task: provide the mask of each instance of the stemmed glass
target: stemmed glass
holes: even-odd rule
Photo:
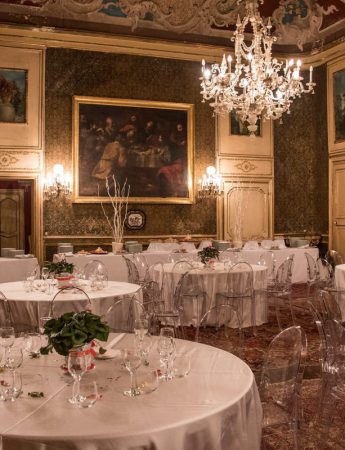
[[[124,395],[131,397],[137,396],[141,393],[137,386],[135,372],[140,367],[141,363],[141,358],[135,350],[126,348],[122,350],[122,356],[124,365],[130,374],[131,382],[131,388],[123,392]]]
[[[15,335],[14,328],[12,327],[0,327],[0,345],[5,348],[5,352],[4,356],[5,364],[6,366],[8,355],[8,349],[14,344],[15,340]]]
[[[140,356],[142,365],[147,366],[150,364],[147,360],[150,351],[152,346],[152,340],[151,336],[148,334],[143,336],[137,335],[135,337],[135,348],[138,355]]]
[[[49,268],[47,267],[43,267],[41,271],[41,277],[43,280],[47,280],[47,279],[49,275]]]
[[[20,394],[20,393],[16,387],[19,384],[17,380],[17,375],[16,371],[21,365],[23,361],[23,352],[21,348],[16,347],[12,347],[8,349],[6,362],[6,366],[11,372],[12,376],[12,380],[11,399],[14,401]],[[19,387],[19,391],[22,389]]]
[[[80,382],[84,374],[87,370],[87,359],[84,351],[75,351],[71,350],[68,355],[68,370],[74,379],[73,389],[72,396],[69,400],[69,402],[78,406],[79,404],[83,402],[83,398],[80,394]]]
[[[147,319],[143,317],[134,321],[134,332],[140,341],[143,341],[145,335],[149,334],[148,333],[149,324]]]
[[[163,374],[161,378],[166,381],[173,379],[171,368],[171,363],[174,353],[175,355],[176,349],[174,339],[173,337],[174,333],[171,328],[162,328],[161,331],[160,336],[158,340],[158,344],[157,349],[160,356],[160,359],[164,365],[165,369]]]

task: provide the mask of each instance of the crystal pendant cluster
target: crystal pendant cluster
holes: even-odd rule
[[[53,174],[49,173],[44,181],[43,186],[44,198],[49,199],[58,197],[62,194],[65,196],[70,196],[72,193],[72,178],[69,174],[65,174],[63,166],[60,164],[55,164],[53,170]]]
[[[203,102],[208,99],[216,114],[234,110],[238,118],[247,126],[252,136],[257,129],[257,121],[259,117],[266,119],[279,119],[285,111],[289,113],[290,106],[294,99],[304,93],[313,93],[315,84],[312,80],[313,67],[310,67],[310,77],[305,88],[300,71],[302,65],[301,60],[280,62],[272,56],[272,45],[276,39],[271,33],[272,27],[270,17],[265,24],[258,10],[258,1],[247,1],[245,6],[246,14],[242,21],[238,17],[235,30],[231,39],[234,43],[234,63],[230,54],[227,58],[224,54],[221,64],[213,64],[210,68],[202,61],[201,93],[203,97]],[[252,33],[252,41],[246,43],[245,29]]]

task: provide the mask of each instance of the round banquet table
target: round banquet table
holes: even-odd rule
[[[49,295],[45,293],[35,290],[32,292],[25,292],[22,282],[13,282],[9,283],[0,283],[0,290],[5,296],[8,302],[14,324],[36,327],[38,326],[40,317],[48,316],[51,301],[59,289],[55,288],[53,294]],[[85,291],[91,300],[91,309],[94,314],[102,315],[107,311],[112,304],[114,299],[128,295],[137,295],[140,300],[140,294],[136,292],[140,289],[139,285],[129,283],[109,281],[107,287],[101,290],[94,291],[89,288]],[[60,295],[54,302],[54,315],[57,316],[67,311],[81,311],[90,306],[87,297],[80,292],[76,291],[75,293],[68,292]],[[115,323],[110,324],[115,326]]]
[[[33,257],[10,258],[4,257],[0,257],[0,283],[18,281],[24,280],[35,269],[38,264],[37,258]]]
[[[60,365],[63,357],[54,354],[34,359],[25,359],[21,370],[23,381],[23,394],[17,401],[0,404],[0,425],[3,450],[117,450],[231,450],[260,450],[262,410],[259,396],[253,373],[244,362],[228,352],[209,346],[188,341],[176,340],[178,354],[187,353],[191,358],[191,371],[187,377],[174,379],[168,382],[160,381],[157,391],[131,398],[123,396],[123,390],[128,389],[130,381],[129,374],[120,367],[120,355],[111,360],[96,361],[96,368],[84,376],[96,381],[103,397],[90,409],[80,409],[73,407],[68,401],[72,391],[71,380],[67,375],[61,375]],[[113,348],[119,349],[133,345],[133,335],[121,335]],[[44,398],[30,398],[27,393],[34,390],[44,391]],[[150,353],[158,355],[155,342]],[[152,362],[149,357],[151,368],[159,362]]]
[[[200,272],[203,277],[203,281],[206,292],[206,304],[200,310],[205,313],[210,308],[216,305],[216,297],[217,293],[224,292],[226,289],[229,271],[225,269],[223,263],[218,263],[218,267],[223,265],[223,268],[216,269],[203,268]],[[255,317],[256,325],[260,325],[267,322],[267,299],[266,295],[267,285],[267,267],[258,265],[251,265],[253,271],[255,298]],[[179,271],[174,270],[174,263],[163,264],[164,282],[162,279],[162,270],[160,265],[154,266],[152,274],[153,280],[162,286],[163,295],[168,308],[173,306],[172,303],[174,289],[185,270]],[[193,323],[197,323],[197,305],[195,302],[201,300],[196,298],[194,302],[189,304],[184,307],[184,325]],[[244,299],[243,310],[243,327],[248,327],[252,325],[251,310],[251,301],[248,299]],[[239,327],[235,315],[229,324],[232,327]],[[235,279],[238,280],[238,275]]]

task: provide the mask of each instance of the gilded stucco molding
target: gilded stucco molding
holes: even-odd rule
[[[40,172],[42,167],[42,155],[41,151],[4,151],[0,150],[0,171],[12,172],[12,171],[35,172]]]
[[[257,167],[251,161],[247,160],[244,160],[239,163],[235,165],[235,167],[242,171],[246,173],[248,173],[255,170]]]

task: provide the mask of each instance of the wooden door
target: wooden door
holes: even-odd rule
[[[0,248],[12,247],[18,249],[24,249],[25,247],[24,210],[24,193],[23,189],[0,189]]]
[[[345,193],[345,157],[338,160],[331,160],[331,173],[330,206],[330,247],[333,249],[338,251],[345,259],[345,203],[344,199]]]
[[[236,182],[224,179],[224,239],[233,241],[259,239],[271,237],[272,233],[271,225],[272,221],[272,180],[264,180],[242,181]]]

